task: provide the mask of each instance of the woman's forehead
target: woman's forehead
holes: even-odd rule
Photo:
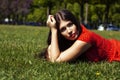
[[[71,21],[69,21],[61,20],[60,23],[60,27],[59,28],[67,26],[70,22],[71,24]]]

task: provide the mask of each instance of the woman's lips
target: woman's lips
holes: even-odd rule
[[[69,36],[72,38],[73,38],[77,35],[74,33],[71,35]]]

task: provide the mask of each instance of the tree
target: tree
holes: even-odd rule
[[[7,0],[1,0],[0,3],[0,15],[1,13],[0,18],[2,23],[4,19],[9,16],[10,11],[9,6],[9,1]]]
[[[32,2],[32,0],[1,0],[0,3],[0,9],[1,15],[3,19],[7,17],[7,18],[11,19],[12,17],[13,21],[17,22],[23,20],[23,19],[29,12],[29,8]]]
[[[34,4],[32,5],[35,5],[39,7],[42,7],[47,8],[47,15],[51,14],[51,11],[53,7],[55,4],[56,0],[34,0]]]
[[[120,26],[120,6],[117,2],[115,5],[111,7],[111,14],[110,15],[112,19],[113,24],[117,24],[115,25]]]
[[[25,18],[29,12],[30,5],[32,4],[32,0],[13,0],[11,4],[11,8],[12,10],[11,9],[13,16],[13,20],[17,23],[21,22],[20,23],[20,24],[25,22]]]
[[[120,0],[98,0],[93,3],[95,4],[105,4],[106,5],[105,12],[105,22],[107,25],[110,21],[109,20],[110,16],[109,18],[110,7],[116,3],[120,3]]]

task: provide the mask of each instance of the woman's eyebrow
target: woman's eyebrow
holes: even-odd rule
[[[67,25],[67,26],[71,24],[73,22],[69,22]]]
[[[67,26],[65,25],[60,28],[61,29],[65,27]]]
[[[60,29],[62,29],[62,28],[67,26],[73,22],[69,21],[66,25],[61,26]]]

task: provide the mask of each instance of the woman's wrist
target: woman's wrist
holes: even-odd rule
[[[51,28],[52,33],[53,32],[57,32],[57,29],[55,28]]]

